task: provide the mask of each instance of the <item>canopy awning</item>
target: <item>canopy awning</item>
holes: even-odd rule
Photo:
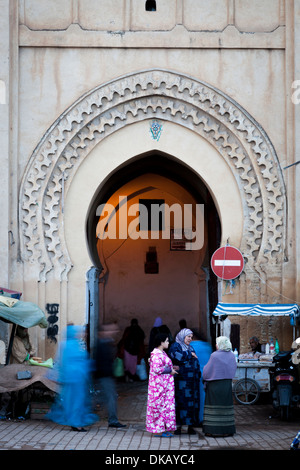
[[[217,305],[213,313],[214,316],[231,315],[238,315],[261,316],[300,316],[300,310],[298,304],[236,304],[224,303],[220,302]]]
[[[25,328],[29,328],[37,325],[43,328],[47,328],[48,324],[47,320],[44,313],[37,305],[33,303],[14,299],[3,296],[0,295],[0,320],[18,325],[19,325]]]

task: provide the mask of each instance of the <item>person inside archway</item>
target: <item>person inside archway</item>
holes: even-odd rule
[[[136,318],[133,318],[131,322],[130,326],[126,327],[121,340],[118,346],[118,356],[124,359],[124,363],[125,379],[131,381],[136,380],[136,372],[137,366],[145,356],[145,346],[144,344],[145,334],[141,327],[140,327]]]
[[[149,357],[151,353],[154,348],[154,341],[157,334],[161,333],[165,333],[168,335],[169,343],[169,347],[173,342],[173,338],[171,332],[169,328],[166,324],[163,324],[162,318],[158,317],[157,317],[150,332],[148,350],[148,355]]]

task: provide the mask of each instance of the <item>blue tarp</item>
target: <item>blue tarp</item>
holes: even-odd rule
[[[224,303],[220,302],[217,305],[212,315],[218,316],[225,315],[239,315],[262,316],[299,316],[300,314],[299,306],[296,304],[238,304]]]
[[[14,323],[21,326],[25,328],[29,328],[37,325],[43,328],[48,328],[48,323],[44,313],[35,303],[17,300],[15,304],[11,306],[6,305],[0,301],[0,320],[7,322]]]

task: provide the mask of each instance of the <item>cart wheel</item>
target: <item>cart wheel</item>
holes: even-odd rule
[[[236,382],[233,388],[234,396],[237,401],[241,404],[249,405],[256,403],[260,395],[260,387],[258,383],[252,379],[248,378],[246,379],[241,379]]]

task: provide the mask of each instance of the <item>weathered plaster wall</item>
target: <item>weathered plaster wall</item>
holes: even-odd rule
[[[40,282],[33,259],[25,261],[21,256],[18,213],[21,182],[35,149],[40,145],[43,137],[65,111],[85,94],[102,84],[128,74],[155,68],[177,72],[205,82],[226,94],[246,110],[264,130],[271,141],[278,159],[278,172],[282,174],[288,210],[281,236],[283,243],[280,266],[272,266],[272,272],[260,272],[262,280],[251,286],[242,278],[237,297],[240,301],[247,299],[248,292],[260,291],[260,295],[271,302],[290,302],[299,300],[299,211],[299,165],[286,170],[280,169],[298,160],[299,108],[292,103],[292,81],[298,78],[300,0],[218,0],[208,2],[203,0],[157,0],[157,12],[145,12],[145,2],[138,0],[88,0],[11,0],[0,0],[2,26],[0,33],[2,71],[0,77],[1,90],[0,103],[1,123],[0,141],[2,150],[1,159],[0,193],[3,219],[0,229],[0,283],[22,291],[25,299],[35,301],[43,307],[48,303],[60,305],[60,331],[69,319],[84,321],[84,299],[77,294],[84,289],[83,273],[88,265],[87,249],[83,248],[84,233],[81,226],[78,240],[71,232],[69,217],[82,221],[84,212],[93,193],[94,182],[88,190],[89,197],[80,202],[80,210],[77,214],[72,195],[85,174],[87,162],[92,162],[96,153],[106,147],[111,157],[113,148],[127,150],[121,158],[118,152],[116,163],[136,155],[138,149],[144,150],[149,143],[140,146],[139,138],[145,131],[141,122],[120,130],[97,145],[74,175],[72,184],[68,187],[66,206],[66,238],[71,257],[82,249],[84,263],[80,266],[76,263],[68,278],[58,282],[56,268],[49,274],[46,283]],[[168,143],[165,150],[186,159],[188,154],[179,135],[189,131],[174,131],[169,121],[165,126]],[[45,333],[36,332],[35,339],[43,353],[45,349]],[[101,177],[114,168],[101,165]],[[124,133],[134,141],[134,146],[125,136],[126,146],[121,145]],[[214,193],[215,200],[219,203],[221,199]],[[163,146],[167,143],[162,139],[159,144]],[[269,227],[276,226],[276,219]],[[250,330],[245,330],[246,337]]]

